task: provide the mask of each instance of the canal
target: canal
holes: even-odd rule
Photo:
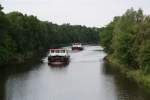
[[[103,57],[107,55],[102,51],[100,51],[102,48],[98,46],[85,46],[85,50],[78,52],[70,52],[71,58],[70,64],[68,66],[54,67],[48,65],[46,57],[41,59],[44,62],[34,62],[22,65],[13,65],[1,66],[0,69],[0,100],[150,100],[150,96],[136,85],[132,80],[128,80],[123,76],[116,70],[111,68],[111,66],[103,61]]]

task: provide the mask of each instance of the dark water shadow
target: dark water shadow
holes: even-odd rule
[[[115,83],[116,87],[117,95],[118,99],[116,100],[150,100],[150,94],[145,90],[139,87],[137,83],[131,79],[130,79],[126,77],[121,73],[120,72],[117,68],[114,68],[116,67],[106,62],[104,62],[103,66],[104,64],[103,70],[104,74],[109,76],[113,76],[114,78]]]
[[[68,67],[69,65],[69,63],[65,64],[49,64],[48,62],[48,66],[52,69],[63,69]]]
[[[1,65],[0,68],[0,100],[6,100],[6,93],[5,95],[6,91],[6,83],[9,77],[14,76],[12,75],[17,75],[21,74],[26,73],[35,68],[35,66],[40,65],[40,63],[34,62],[32,62],[28,63],[30,62],[22,64],[17,64],[5,65]]]

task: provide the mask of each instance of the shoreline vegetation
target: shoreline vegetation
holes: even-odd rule
[[[113,56],[109,55],[105,57],[104,60],[105,62],[111,64],[112,66],[111,67],[119,70],[119,72],[129,79],[135,82],[136,82],[139,87],[144,89],[145,90],[149,93],[150,93],[149,88],[150,90],[150,74],[146,74],[144,73],[140,70],[135,70],[127,68],[127,66],[123,65],[118,63],[116,59],[115,59],[111,57]]]
[[[10,62],[21,63],[25,62],[26,60],[38,55],[41,55],[42,52],[48,50],[48,48],[55,48],[63,46],[61,45],[70,44],[75,42],[88,43],[98,43],[99,39],[99,35],[98,28],[94,27],[89,27],[78,25],[71,25],[68,23],[60,25],[52,23],[53,22],[43,21],[39,20],[36,16],[23,14],[20,12],[13,12],[7,13],[7,14],[3,12],[3,8],[0,3],[0,65],[10,63]]]
[[[150,94],[150,15],[144,15],[142,9],[136,10],[135,11],[132,7],[131,9],[129,9],[121,16],[114,17],[114,20],[111,22],[106,26],[100,29],[99,36],[100,34],[100,45],[102,45],[107,53],[108,55],[103,59],[106,61],[110,63],[115,68],[120,69],[118,70],[128,78],[134,80],[139,86],[140,87],[146,89]]]

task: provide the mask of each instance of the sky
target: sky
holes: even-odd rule
[[[8,13],[14,11],[18,11],[28,15],[31,15],[38,16],[36,17],[43,21],[48,21],[59,24],[68,23],[69,23],[72,25],[83,25],[91,27],[102,27],[106,25],[111,21],[112,21],[115,16],[120,16],[128,9],[132,7],[135,9],[142,8],[145,14],[150,14],[150,0],[0,0],[0,4],[5,8],[2,10],[6,13]]]

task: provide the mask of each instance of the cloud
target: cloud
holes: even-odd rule
[[[90,26],[103,26],[110,22],[113,18],[114,16],[118,16],[123,14],[126,10],[132,7],[136,8],[135,9],[141,8],[146,12],[144,13],[149,13],[150,11],[150,6],[149,8],[150,1],[146,0],[6,0],[1,0],[1,2],[5,9],[3,10],[6,12],[14,11],[15,10],[19,11],[23,13],[29,14],[31,15],[32,14],[36,16],[42,20],[47,20],[60,24],[65,23],[78,24]]]

